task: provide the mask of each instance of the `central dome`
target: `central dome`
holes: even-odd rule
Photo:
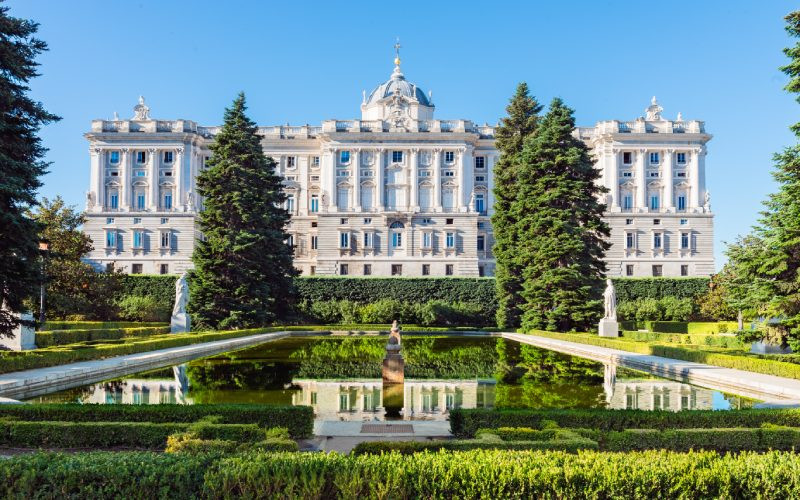
[[[372,91],[366,101],[366,105],[374,104],[383,99],[392,96],[398,91],[400,95],[417,100],[421,105],[431,107],[429,99],[420,88],[406,80],[398,65],[396,65],[393,74],[389,80],[381,84]]]

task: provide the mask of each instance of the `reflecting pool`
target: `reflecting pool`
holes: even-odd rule
[[[385,353],[386,337],[303,337],[289,338],[180,365],[50,394],[29,400],[33,402],[74,402],[112,404],[205,403],[261,403],[311,405],[321,420],[386,420],[387,407],[396,407],[403,419],[444,420],[452,408],[625,408],[678,410],[687,409],[725,409],[750,407],[755,401],[690,385],[492,337],[457,337],[404,335],[403,354],[405,361],[405,383],[385,388],[381,376],[381,362]]]

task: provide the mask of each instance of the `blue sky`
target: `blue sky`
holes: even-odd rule
[[[631,120],[642,114],[652,95],[657,96],[669,119],[680,111],[686,119],[703,119],[714,138],[708,145],[707,175],[715,218],[715,250],[718,268],[723,260],[724,243],[747,231],[757,218],[763,198],[775,188],[771,178],[772,154],[795,141],[787,127],[800,119],[800,107],[782,88],[787,80],[777,68],[786,61],[780,49],[792,43],[784,31],[783,15],[798,7],[790,2],[693,1],[647,2],[618,1],[568,2],[355,2],[167,1],[9,0],[11,15],[33,19],[41,24],[40,35],[51,47],[40,59],[42,76],[32,83],[33,95],[64,120],[41,131],[53,165],[40,194],[51,197],[58,194],[82,208],[89,177],[88,145],[83,137],[93,118],[130,117],[138,95],[144,95],[155,119],[191,119],[205,125],[220,124],[223,110],[241,89],[247,93],[251,116],[260,124],[316,124],[325,119],[358,117],[362,89],[370,90],[391,75],[394,38],[400,36],[405,77],[433,93],[437,118],[496,123],[518,81],[525,81],[543,103],[558,95],[574,108],[579,126],[605,119]]]

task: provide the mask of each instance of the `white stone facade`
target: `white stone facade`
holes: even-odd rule
[[[435,120],[432,97],[404,78],[397,59],[391,78],[362,99],[360,120],[325,120],[321,126],[276,126],[259,128],[265,154],[276,160],[289,200],[291,244],[295,247],[295,266],[305,275],[400,276],[493,276],[492,243],[493,167],[498,158],[493,127],[464,120]],[[132,120],[95,120],[88,134],[92,169],[85,230],[96,246],[88,257],[99,269],[112,265],[133,273],[180,273],[190,267],[194,240],[200,236],[195,218],[203,203],[196,194],[195,178],[204,165],[218,127],[204,127],[188,120],[154,120],[141,97]],[[703,132],[703,122],[662,120],[655,104],[648,108],[648,117],[631,122],[604,121],[591,128],[578,128],[575,133],[595,150],[604,185],[610,189],[608,218],[613,246],[608,253],[609,275],[653,276],[707,275],[713,271],[713,228],[705,182],[705,144],[711,137]],[[625,247],[631,232],[634,246]],[[650,195],[659,197],[652,208]]]

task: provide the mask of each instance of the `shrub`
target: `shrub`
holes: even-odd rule
[[[313,411],[311,407],[303,406],[278,406],[254,404],[138,405],[51,404],[30,404],[28,405],[0,405],[0,418],[13,418],[26,421],[121,422],[181,423],[182,424],[195,423],[209,416],[216,416],[219,424],[255,424],[263,428],[284,427],[293,438],[309,438],[313,432]],[[202,425],[200,438],[209,438],[210,435],[202,434]],[[264,434],[259,434],[259,440]],[[268,438],[277,436],[267,435]]]
[[[659,300],[654,298],[646,298],[636,301],[635,319],[638,321],[653,320],[659,320],[663,319],[663,309]]]
[[[168,436],[165,453],[186,453],[190,454],[207,453],[216,453],[223,454],[236,452],[242,444],[235,441],[225,440],[205,440],[194,437],[191,433],[179,433]]]
[[[660,298],[660,304],[663,309],[664,319],[667,321],[688,321],[694,312],[694,303],[692,298],[679,298],[672,296],[668,296]]]
[[[690,278],[616,278],[612,279],[619,302],[624,302],[647,298],[659,299],[663,297],[669,297],[695,299],[708,292],[710,279],[698,277]]]
[[[451,432],[458,437],[473,437],[479,429],[495,429],[503,427],[517,427],[540,428],[543,420],[551,420],[565,428],[589,428],[604,431],[634,429],[654,429],[759,427],[763,424],[768,423],[793,427],[800,427],[800,410],[758,409],[749,409],[733,411],[689,410],[679,412],[631,410],[580,409],[566,410],[500,410],[478,409],[455,409],[450,412]]]
[[[170,326],[156,326],[133,328],[82,329],[71,329],[61,330],[39,331],[35,333],[35,343],[38,348],[44,348],[57,345],[61,345],[87,341],[116,340],[128,337],[143,337],[170,333]]]
[[[421,441],[383,441],[361,442],[350,452],[354,455],[376,454],[397,452],[403,455],[408,455],[428,451],[434,452],[442,450],[455,451],[486,450],[556,450],[568,452],[598,448],[598,442],[573,434],[563,438],[557,437],[546,440],[513,441],[485,439],[477,440],[443,440]]]
[[[156,298],[152,296],[144,296],[128,295],[118,302],[120,317],[125,320],[134,321],[148,321],[152,322],[165,321],[169,321],[172,308],[163,303],[158,302]]]
[[[603,448],[612,451],[626,451],[652,449],[663,449],[677,451],[683,451],[703,449],[721,452],[732,451],[741,451],[792,450],[800,445],[800,428],[736,428],[655,430],[651,429],[627,430],[619,432],[610,432],[605,436]]]

